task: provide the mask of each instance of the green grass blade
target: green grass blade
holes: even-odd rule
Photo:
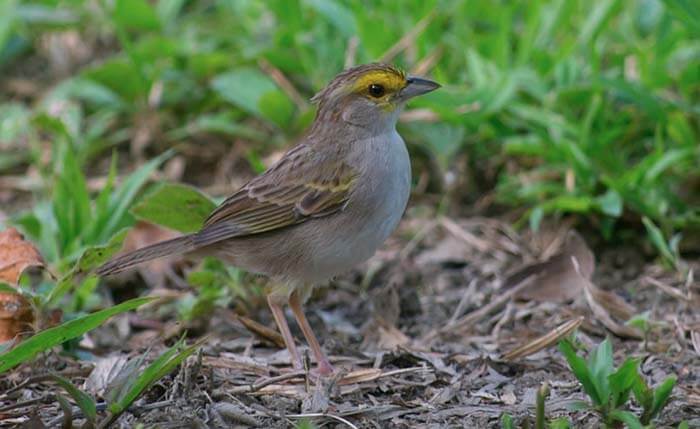
[[[183,184],[163,183],[158,186],[156,190],[145,197],[135,206],[131,209],[131,213],[137,218],[185,233],[195,232],[200,229],[208,215],[213,211],[216,206],[209,198],[195,188]]]
[[[125,229],[114,235],[107,244],[103,246],[93,246],[86,249],[80,257],[77,262],[69,273],[62,277],[46,297],[46,305],[50,306],[54,305],[73,287],[75,278],[80,273],[85,273],[90,271],[105,262],[120,249],[128,231]]]
[[[203,339],[181,350],[184,344],[184,340],[180,340],[173,346],[151,363],[138,377],[134,379],[130,386],[124,386],[128,388],[123,390],[122,393],[109,404],[109,410],[111,414],[105,421],[99,425],[102,427],[112,422],[132,404],[147,388],[170,372],[178,365],[199,348],[205,339]]]
[[[677,378],[675,375],[671,375],[660,385],[655,389],[654,388],[652,407],[650,415],[649,416],[651,420],[657,417],[660,412],[667,403],[669,399],[671,393],[677,382]]]
[[[615,408],[625,403],[629,397],[629,394],[638,377],[638,368],[639,360],[629,358],[612,374],[609,377],[609,382],[611,393],[612,406]]]
[[[22,342],[11,350],[0,355],[0,374],[24,362],[28,361],[38,354],[64,342],[77,337],[99,326],[112,316],[132,310],[155,299],[146,297],[133,299],[103,310],[66,322],[58,326],[50,328],[35,335]]]
[[[609,377],[613,371],[613,357],[612,346],[608,337],[589,355],[588,364],[588,368],[599,396],[601,403],[607,403],[610,395]]]
[[[169,150],[145,164],[129,176],[119,189],[115,197],[110,205],[110,211],[112,215],[103,230],[100,238],[100,242],[104,242],[120,228],[123,227],[124,217],[139,191],[149,178],[154,171],[167,159],[173,155],[174,151]]]
[[[610,413],[610,417],[614,420],[621,422],[625,424],[627,428],[632,429],[643,429],[642,424],[635,414],[629,411],[619,410],[614,410]]]
[[[50,377],[66,391],[71,396],[83,413],[89,422],[94,425],[97,414],[95,401],[87,394],[76,387],[68,380],[56,374],[50,374]]]
[[[507,413],[504,413],[501,417],[501,429],[515,429],[513,419],[511,415]]]
[[[689,30],[693,32],[696,36],[700,36],[700,5],[694,0],[663,0],[664,4],[666,5],[673,16],[684,23]]]
[[[652,220],[645,216],[643,216],[642,221],[647,231],[647,235],[652,243],[663,257],[671,266],[676,267],[677,265],[677,260],[674,254],[664,236],[661,230]]]
[[[596,387],[594,380],[584,359],[577,355],[570,340],[564,339],[559,344],[559,349],[569,364],[572,371],[583,387],[585,391],[595,405],[601,405],[602,403]]]

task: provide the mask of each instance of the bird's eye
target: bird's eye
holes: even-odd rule
[[[385,87],[379,84],[370,84],[368,88],[368,90],[369,94],[373,97],[378,98],[382,97],[385,93]]]

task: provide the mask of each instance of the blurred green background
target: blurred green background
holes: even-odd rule
[[[135,219],[128,209],[137,201],[148,178],[172,155],[168,148],[186,157],[184,180],[200,186],[212,186],[211,167],[235,144],[245,164],[236,163],[244,177],[264,168],[265,157],[291,144],[314,118],[308,99],[346,65],[385,60],[443,82],[444,88],[413,103],[399,125],[414,156],[416,193],[438,195],[442,209],[456,215],[474,213],[473,204],[486,194],[492,212],[511,211],[521,226],[537,228],[544,218],[574,213],[608,241],[630,237],[650,243],[671,265],[678,259],[678,244],[700,226],[700,2],[694,0],[362,1],[318,0],[289,1],[185,0],[3,0],[0,6],[0,173],[4,177],[3,212],[38,244],[46,257],[66,271],[88,246],[103,244]],[[30,192],[29,199],[20,192],[7,192],[7,188]],[[90,186],[91,177],[102,177],[102,181]]]

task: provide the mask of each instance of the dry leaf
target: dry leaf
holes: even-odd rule
[[[30,266],[44,267],[44,262],[38,250],[29,242],[25,241],[22,235],[13,227],[0,232],[0,281],[11,285],[16,286],[23,271]],[[0,296],[0,342],[12,340],[19,334],[30,331],[34,318],[34,311],[28,300],[18,293],[2,292]]]
[[[700,356],[700,332],[696,331],[690,331],[690,335],[692,344],[695,351],[698,356]]]
[[[580,295],[587,282],[591,277],[595,268],[595,258],[583,239],[574,231],[569,231],[565,243],[561,251],[544,262],[526,266],[508,277],[505,282],[506,288],[525,282],[529,283],[516,295],[519,299],[540,301],[563,302],[571,300]],[[578,264],[581,276],[577,271],[575,264]]]
[[[127,363],[129,359],[126,355],[117,355],[98,359],[94,368],[84,383],[83,388],[88,392],[96,396],[102,396],[104,393],[106,388],[121,371]]]
[[[586,301],[597,320],[603,324],[606,328],[618,336],[637,339],[644,338],[639,329],[633,327],[621,324],[614,320],[613,315],[626,321],[636,313],[634,307],[612,292],[606,291],[600,289],[584,276],[583,268],[574,261],[574,266],[576,271],[584,285],[583,290]]]
[[[528,342],[525,344],[503,355],[502,359],[508,361],[512,361],[521,357],[525,357],[533,354],[556,343],[562,338],[568,335],[580,326],[584,319],[582,316],[576,319],[572,319],[557,327],[545,335]]]
[[[38,250],[29,242],[25,241],[23,236],[14,228],[10,228],[0,232],[0,282],[5,282],[16,286],[19,278],[24,270],[31,266],[44,267],[44,262]]]
[[[6,293],[0,293],[0,343],[12,340],[20,334],[31,332],[34,319],[34,313],[33,308],[27,299],[18,294]]]
[[[603,295],[599,292],[603,292],[590,282],[589,281],[583,291],[587,302],[596,319],[603,324],[606,328],[619,337],[638,339],[642,339],[643,337],[642,333],[636,328],[618,323],[613,318],[605,307],[610,305],[607,301],[598,301]],[[609,296],[614,294],[608,292]],[[606,302],[606,304],[601,303]]]
[[[256,336],[281,348],[285,347],[284,341],[282,335],[278,331],[269,328],[252,319],[239,315],[234,315],[237,320],[247,329]]]

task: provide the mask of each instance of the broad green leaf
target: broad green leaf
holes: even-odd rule
[[[181,11],[184,5],[186,0],[158,0],[156,6],[156,11],[160,21],[165,26],[169,29],[173,29],[176,23],[177,17]]]
[[[603,404],[594,380],[584,359],[577,355],[572,344],[569,339],[565,339],[559,342],[559,349],[566,359],[572,371],[583,387],[585,391],[595,405],[601,405]]]
[[[628,358],[614,373],[609,376],[609,381],[611,396],[612,406],[616,408],[627,402],[631,390],[638,377],[638,368],[639,360]]]
[[[201,133],[219,133],[227,136],[240,137],[258,142],[263,142],[269,138],[266,134],[250,126],[238,122],[228,113],[217,113],[209,115],[202,115],[189,124],[183,129],[175,130],[167,134],[174,139],[178,139]]]
[[[660,229],[656,226],[652,220],[645,216],[642,217],[642,221],[647,231],[647,235],[652,243],[663,257],[673,266],[677,266],[677,260],[669,245]]]
[[[52,373],[48,375],[52,378],[51,379],[61,386],[73,399],[81,410],[89,422],[93,424],[95,423],[97,410],[95,401],[88,395],[76,387],[68,380],[56,374]]]
[[[503,413],[501,417],[501,429],[515,429],[513,419],[511,415],[507,413]]]
[[[80,257],[69,273],[61,278],[50,292],[46,298],[46,305],[51,306],[55,305],[74,285],[77,275],[84,273],[88,273],[110,259],[113,255],[119,251],[128,231],[127,229],[123,229],[118,233],[114,235],[106,245],[88,247]]]
[[[209,198],[194,188],[183,184],[162,183],[151,193],[145,197],[135,206],[131,209],[131,213],[137,218],[185,233],[195,232],[200,229],[207,217],[216,206]]]
[[[621,410],[613,410],[610,414],[611,418],[612,418],[623,423],[630,429],[643,429],[642,423],[639,420],[637,416],[633,413],[629,411]]]
[[[654,389],[652,407],[650,415],[649,414],[650,419],[656,418],[660,412],[667,403],[670,397],[670,395],[677,382],[677,378],[675,375],[671,375],[663,382],[658,387]],[[645,424],[650,422],[644,422]]]
[[[76,338],[99,326],[112,316],[135,309],[153,300],[153,298],[136,298],[97,312],[71,320],[60,325],[42,331],[23,341],[11,350],[0,355],[0,374],[22,363],[27,362],[39,353],[50,349],[71,339]]]
[[[599,344],[594,351],[590,353],[588,361],[588,368],[602,404],[607,403],[610,395],[610,389],[608,377],[613,373],[613,359],[612,346],[609,338],[607,338]]]
[[[78,273],[86,273],[96,268],[106,262],[121,249],[124,240],[128,231],[127,229],[123,229],[111,237],[107,244],[99,246],[92,246],[86,249],[77,262],[75,268]]]
[[[648,331],[650,326],[650,311],[645,311],[635,315],[624,323],[626,325],[635,327],[641,331],[644,332]]]
[[[292,118],[294,111],[294,107],[285,94],[280,91],[273,91],[265,93],[261,96],[258,102],[258,108],[263,116],[273,122],[278,126],[283,129],[290,127]]]
[[[291,108],[281,105],[291,103],[281,92],[276,85],[268,76],[253,68],[242,68],[216,76],[212,82],[212,89],[225,100],[254,115],[275,122],[273,118],[283,118]],[[272,93],[278,93],[278,95],[268,95]]]
[[[569,418],[563,417],[561,417],[550,421],[548,428],[549,429],[569,429],[571,428],[571,424],[568,419]]]
[[[109,91],[118,95],[123,99],[125,103],[133,103],[139,98],[145,97],[148,90],[137,69],[133,63],[121,57],[117,56],[87,70],[83,73],[83,77],[91,80],[104,87]]]
[[[348,37],[357,34],[357,26],[352,12],[345,7],[342,3],[335,0],[305,0],[305,3],[314,9],[325,18],[331,22],[340,32],[343,36]]]
[[[91,79],[80,77],[75,77],[61,83],[53,89],[47,97],[45,103],[58,102],[65,99],[74,98],[81,100],[96,106],[113,109],[121,109],[125,108],[124,102],[119,94],[103,84]]]
[[[683,23],[695,36],[700,37],[700,6],[695,0],[663,0],[664,3],[668,8],[672,15]]]
[[[127,211],[135,199],[138,193],[146,182],[162,163],[173,155],[174,151],[168,150],[142,166],[137,170],[129,175],[125,182],[119,187],[109,206],[109,210],[110,216],[106,223],[101,235],[99,242],[103,242],[107,240],[120,229],[126,226],[126,219]]]
[[[160,23],[156,14],[153,8],[147,0],[115,0],[114,9],[112,14],[112,18],[119,27],[128,31],[146,31],[159,29]]]
[[[596,201],[599,206],[601,212],[607,215],[614,217],[619,217],[622,213],[623,206],[623,202],[622,198],[619,193],[614,190],[609,189],[605,194],[596,198]]]
[[[638,375],[636,380],[632,388],[633,393],[636,401],[644,410],[651,410],[653,407],[653,393],[652,389],[650,389],[641,375]]]

